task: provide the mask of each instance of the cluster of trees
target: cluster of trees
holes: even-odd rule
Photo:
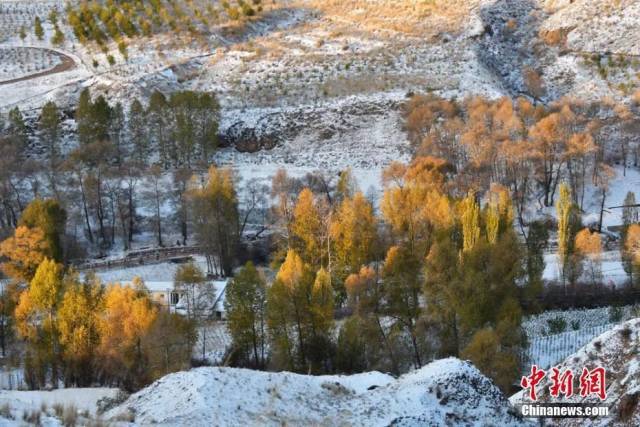
[[[553,206],[558,194],[559,183],[568,182],[574,202],[581,211],[585,205],[585,189],[589,183],[598,189],[600,204],[604,206],[609,182],[613,175],[611,164],[620,163],[625,174],[628,164],[638,165],[639,146],[634,143],[634,135],[640,125],[638,105],[617,104],[607,100],[591,103],[582,103],[564,99],[548,106],[535,105],[524,99],[503,99],[492,101],[477,97],[458,102],[430,96],[415,96],[406,105],[406,128],[418,154],[428,154],[443,158],[453,165],[457,173],[456,180],[460,188],[485,188],[494,181],[509,188],[513,196],[519,225],[526,228],[525,211],[532,200],[538,200],[541,207]],[[611,133],[617,134],[616,145],[606,144]]]
[[[48,17],[49,20],[54,29],[54,34],[51,39],[51,42],[55,45],[60,45],[65,41],[65,36],[59,26],[58,19],[58,12],[56,9],[52,9]],[[42,25],[41,17],[37,16],[34,18],[33,29],[34,34],[38,40],[43,41],[45,34],[44,29]],[[21,40],[25,40],[27,36],[26,28],[23,25],[19,30],[19,36]]]
[[[81,280],[78,274],[63,265],[60,238],[65,226],[66,211],[54,200],[35,200],[25,210],[13,235],[0,243],[0,255],[3,259],[2,270],[11,282],[3,288],[1,303],[1,343],[4,357],[9,343],[19,338],[25,347],[22,351],[26,383],[32,388],[57,387],[61,382],[66,386],[116,385],[129,390],[136,390],[162,375],[189,367],[195,338],[195,325],[192,319],[159,310],[140,281],[131,286],[105,285],[90,274]]]
[[[262,0],[251,0],[251,3],[241,0],[236,0],[233,5],[227,1],[221,2],[221,11],[210,2],[201,3],[190,1],[185,2],[157,0],[147,2],[135,1],[115,1],[100,2],[95,0],[80,3],[77,7],[68,6],[66,11],[69,24],[81,43],[95,42],[105,53],[108,51],[107,44],[112,40],[117,43],[120,53],[127,59],[127,48],[126,39],[138,36],[150,36],[155,33],[168,30],[175,32],[186,31],[192,34],[207,32],[211,24],[220,23],[222,10],[230,20],[239,20],[242,16],[251,17],[262,11]]]
[[[112,247],[119,239],[127,250],[136,233],[145,225],[137,211],[144,204],[153,214],[149,224],[156,235],[158,245],[164,245],[163,226],[173,224],[181,231],[183,245],[188,239],[189,201],[186,197],[190,179],[197,168],[206,168],[216,147],[219,107],[213,94],[186,91],[176,92],[168,97],[159,92],[153,93],[147,107],[134,98],[126,111],[122,104],[110,105],[102,95],[93,99],[86,89],[81,94],[75,114],[78,144],[69,144],[64,125],[64,114],[54,102],[46,103],[31,130],[19,109],[10,110],[6,126],[0,119],[0,136],[3,168],[0,174],[0,228],[7,232],[16,227],[20,214],[30,197],[52,196],[63,204],[71,216],[74,242],[85,240],[102,249]],[[176,215],[167,215],[163,207],[171,204]],[[34,156],[39,150],[43,152],[41,156]]]
[[[205,166],[216,148],[219,117],[219,105],[214,95],[206,92],[180,91],[174,92],[168,97],[156,90],[151,96],[147,107],[136,99],[132,100],[127,110],[119,102],[112,107],[103,96],[98,96],[93,102],[89,90],[85,89],[80,96],[75,113],[78,141],[81,146],[98,141],[111,141],[115,150],[115,160],[119,163],[124,159],[132,160],[144,166],[157,159],[159,164],[166,168],[170,166],[177,167],[184,166],[191,168],[194,162],[200,160]]]
[[[420,95],[412,97],[405,107],[406,129],[418,155],[430,154],[446,160],[456,170],[455,185],[458,191],[486,190],[491,183],[500,183],[509,189],[514,203],[518,228],[528,247],[534,247],[541,228],[538,223],[529,223],[536,200],[540,208],[556,206],[558,214],[558,234],[561,280],[563,284],[574,284],[579,281],[601,284],[602,222],[611,180],[615,175],[613,165],[620,165],[624,176],[629,165],[638,166],[640,161],[640,146],[636,137],[640,124],[640,104],[636,101],[626,104],[607,99],[589,103],[563,99],[550,105],[533,104],[524,99],[502,99],[491,101],[477,97],[458,101]],[[634,284],[634,251],[636,228],[631,226],[638,223],[635,195],[631,192],[624,201],[622,237],[620,247],[625,269]],[[599,206],[599,220],[594,224],[588,224],[590,230],[584,230],[579,218],[589,202]],[[594,200],[586,200],[588,185],[594,188]]]
[[[541,258],[541,253],[530,253],[517,237],[513,225],[513,211],[508,190],[494,185],[486,195],[471,192],[465,197],[456,196],[452,189],[452,171],[448,162],[431,157],[418,157],[409,165],[395,163],[385,171],[385,192],[378,215],[373,205],[356,187],[349,171],[343,172],[335,185],[306,187],[282,172],[275,176],[272,190],[277,202],[275,207],[278,224],[280,250],[274,253],[275,278],[270,284],[251,263],[241,269],[227,287],[225,301],[233,343],[231,358],[237,365],[317,373],[338,372],[358,372],[373,369],[400,373],[412,367],[418,367],[435,358],[453,355],[471,359],[506,390],[518,375],[524,338],[520,325],[522,313],[520,300],[539,290],[541,270],[536,262],[526,262],[530,256]],[[347,316],[339,328],[335,321],[336,311]]]

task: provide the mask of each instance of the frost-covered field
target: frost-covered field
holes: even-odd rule
[[[17,47],[13,48],[0,48],[0,83],[4,80],[9,80],[19,78],[48,70],[61,63],[60,56],[49,50],[34,48],[26,48]]]
[[[613,309],[606,307],[594,309],[588,309],[561,311],[557,310],[549,311],[528,318],[522,323],[529,340],[529,345],[527,352],[528,362],[534,363],[544,368],[557,364],[578,350],[595,337],[613,328],[620,323],[640,316],[639,306],[625,306],[618,309]],[[551,324],[563,319],[565,326],[563,332],[551,331]]]
[[[127,282],[138,276],[145,281],[172,281],[176,271],[179,265],[168,262],[163,263],[143,265],[135,267],[125,268],[111,269],[99,271],[95,274],[105,283]],[[197,258],[196,263],[200,268],[204,268],[206,272],[206,262],[201,258]]]
[[[40,17],[43,22],[43,27],[47,30],[48,24],[45,22],[51,10],[63,11],[65,2],[60,0],[2,0],[0,3],[0,42],[20,40],[19,35],[20,29],[24,28],[27,37],[25,41],[37,40],[33,32],[34,20],[36,16]]]
[[[542,368],[548,368],[555,365],[574,353],[590,341],[595,337],[613,328],[617,325],[614,323],[584,328],[579,330],[572,330],[554,335],[534,337],[530,339],[527,351],[528,361],[523,368],[523,372],[530,372],[530,364],[535,364]]]
[[[547,311],[527,318],[523,321],[523,328],[529,337],[540,337],[549,335],[549,320],[560,318],[565,319],[567,331],[573,329],[572,323],[576,322],[578,329],[587,329],[617,323],[628,320],[632,318],[639,317],[640,313],[639,307],[635,306],[620,307],[619,319],[611,317],[611,309],[607,307],[591,309],[579,309],[562,311],[558,310]]]
[[[214,366],[223,365],[225,356],[232,343],[231,337],[227,328],[226,322],[220,321],[212,321],[207,325],[198,327],[198,332],[197,341],[194,347],[193,357],[199,360],[202,360]]]
[[[98,401],[104,397],[113,398],[118,393],[118,389],[112,388],[81,388],[59,389],[51,391],[14,391],[0,390],[0,405],[3,409],[0,415],[0,426],[19,426],[26,425],[63,426],[63,416],[70,411],[76,413],[76,422],[87,422],[87,420],[81,421],[78,414],[83,414],[93,419],[96,415]],[[40,422],[35,422],[35,417],[39,418]]]

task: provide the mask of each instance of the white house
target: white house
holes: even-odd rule
[[[175,289],[175,283],[172,281],[144,281],[145,286],[151,295],[152,299],[162,307],[172,312],[176,312],[182,314],[186,312],[185,304],[182,300],[184,295]],[[215,301],[212,310],[212,315],[219,320],[226,320],[224,309],[224,300],[226,287],[228,282],[224,280],[222,281],[216,281],[212,282],[215,290]],[[126,281],[122,285],[131,285],[133,281]]]

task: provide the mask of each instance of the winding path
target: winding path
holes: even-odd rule
[[[60,57],[61,62],[52,68],[44,71],[28,75],[13,79],[8,80],[0,81],[0,86],[5,85],[11,84],[19,82],[33,79],[44,76],[65,72],[75,68],[76,67],[76,63],[72,57],[68,55],[57,50],[50,49],[44,48],[37,48],[40,49],[47,50]]]

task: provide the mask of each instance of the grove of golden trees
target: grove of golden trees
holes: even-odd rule
[[[59,261],[63,256],[59,244],[66,220],[65,210],[56,201],[36,199],[25,209],[15,233],[0,244],[3,272],[10,280],[9,286],[3,286],[2,305],[2,317],[12,320],[2,322],[2,343],[4,352],[9,343],[21,348],[26,382],[31,388],[57,387],[62,384],[69,386],[116,385],[128,390],[136,390],[162,375],[189,367],[195,338],[195,326],[191,320],[160,311],[151,299],[142,282],[136,287],[113,284],[106,285],[90,274],[81,279],[79,275]]]

